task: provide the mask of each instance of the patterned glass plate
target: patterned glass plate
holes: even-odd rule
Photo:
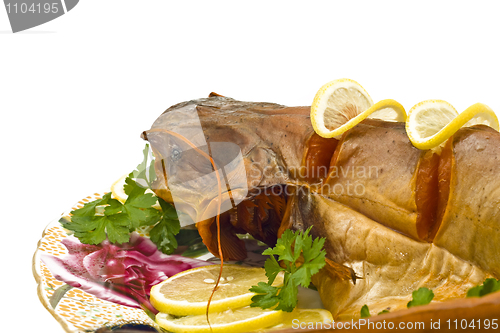
[[[68,333],[93,332],[108,331],[117,327],[135,327],[145,331],[162,331],[151,318],[152,314],[148,309],[149,300],[141,288],[158,283],[167,277],[145,277],[148,266],[141,266],[140,262],[147,262],[153,268],[173,258],[185,261],[182,270],[203,265],[221,263],[213,255],[209,253],[199,238],[188,236],[186,243],[179,239],[179,247],[174,256],[168,256],[160,253],[149,239],[147,227],[132,235],[130,242],[119,246],[110,244],[97,246],[81,244],[63,225],[59,219],[52,222],[45,228],[33,258],[33,273],[38,285],[38,294],[42,303]],[[98,273],[99,266],[108,265],[125,260],[131,260],[131,255],[127,251],[132,249],[139,251],[134,251],[138,265],[125,264],[127,270],[132,269],[138,277],[123,283],[127,287],[122,290],[115,287],[111,288]],[[249,266],[263,267],[266,258],[260,254],[267,246],[252,239],[245,239],[249,257],[243,261],[233,263]],[[101,198],[101,194],[96,193],[83,199],[62,215],[62,222],[69,217],[69,211],[82,207],[85,203]],[[143,285],[137,284],[143,277]],[[177,272],[171,272],[170,276]]]

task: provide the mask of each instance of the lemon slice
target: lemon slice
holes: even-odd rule
[[[116,199],[122,203],[123,203],[127,200],[128,196],[125,192],[124,190],[125,180],[128,176],[128,174],[123,176],[113,183],[111,187],[112,196]],[[151,207],[161,210],[161,207],[157,201],[157,203]],[[155,196],[154,192],[149,189],[147,189],[145,193],[151,193]]]
[[[220,265],[209,265],[185,271],[175,275],[155,286],[151,289],[150,298],[152,305],[161,312],[172,314],[177,316],[194,315],[201,315],[206,313],[207,304],[219,274]],[[209,309],[211,313],[223,311],[233,308],[243,307],[251,304],[251,298],[256,294],[248,290],[259,282],[267,282],[264,268],[256,268],[244,267],[236,265],[224,265],[222,276],[217,289],[213,296]],[[279,274],[273,285],[279,285],[283,283],[283,276]]]
[[[406,113],[402,105],[395,101],[390,99],[384,100],[374,104],[371,98],[361,85],[352,80],[346,79],[340,79],[328,83],[319,89],[313,101],[311,108],[311,122],[316,133],[321,136],[327,138],[337,137],[353,127],[366,118],[373,118],[391,121],[404,122],[406,119]]]
[[[306,309],[296,308],[290,313],[285,313],[283,320],[280,324],[255,331],[255,333],[270,333],[274,331],[279,331],[292,328],[293,329],[320,329],[324,326],[321,325],[327,323],[332,324],[333,320],[333,316],[328,310],[322,309]]]
[[[459,114],[452,105],[445,101],[439,100],[427,100],[417,104],[410,110],[406,123],[406,130],[409,138],[413,145],[418,148],[423,150],[433,148],[438,146],[444,142],[463,126],[471,126],[479,124],[483,124],[491,127],[498,131],[499,129],[499,123],[497,117],[491,108],[481,103],[477,103],[469,107],[463,112]]]
[[[177,317],[169,314],[159,312],[156,316],[156,322],[163,328],[172,332],[183,332],[196,333],[211,332],[216,333],[229,332],[233,333],[240,332],[247,332],[275,325],[281,322],[285,316],[284,311],[266,310],[259,308],[253,308],[248,306],[240,308],[231,309],[221,312],[209,314],[210,327],[206,319],[206,315],[198,315],[181,317]]]
[[[312,329],[310,328],[318,329],[323,328],[321,324],[333,322],[333,317],[331,313],[327,310],[323,309],[302,309],[296,308],[293,312],[285,314],[283,322],[279,324],[264,330],[259,330],[259,332],[264,333],[271,332],[275,330],[288,328],[299,329]]]
[[[287,326],[293,326],[297,323],[315,323],[319,322],[324,323],[331,322],[333,321],[333,317],[330,311],[323,309],[296,309],[289,314],[283,324]],[[304,324],[301,325],[304,326]]]

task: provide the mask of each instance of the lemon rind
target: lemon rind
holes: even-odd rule
[[[219,324],[215,323],[211,323],[211,326],[207,325],[177,325],[166,319],[160,318],[168,314],[160,312],[156,316],[156,322],[163,328],[173,332],[188,332],[192,333],[215,332],[245,332],[275,325],[282,321],[285,315],[282,311],[276,311],[272,310],[270,311],[264,311],[259,315],[235,322]]]
[[[333,130],[329,130],[324,126],[323,132],[317,129],[317,122],[312,121],[313,127],[316,133],[321,136],[325,138],[332,138],[341,135],[361,122],[367,118],[373,113],[380,110],[387,108],[391,108],[396,111],[398,115],[398,119],[395,121],[404,122],[407,120],[407,115],[405,110],[403,106],[398,102],[394,100],[390,99],[386,99],[376,103],[366,110],[361,113],[355,117],[351,119],[341,126]],[[317,119],[316,116],[311,115],[311,119]]]
[[[206,314],[207,301],[197,302],[191,302],[184,300],[181,301],[168,299],[163,296],[160,292],[155,291],[163,286],[163,285],[190,273],[194,271],[207,269],[207,265],[201,267],[193,268],[179,273],[160,283],[152,287],[150,294],[155,296],[150,298],[150,301],[155,308],[161,312],[163,312],[178,316]],[[224,299],[211,301],[209,311],[209,313],[221,312],[233,308],[238,308],[250,305],[252,301],[251,298],[257,294],[251,292],[231,297],[231,300]],[[252,267],[245,267],[234,264],[224,264],[225,268],[229,266],[249,270],[262,270],[262,268]],[[219,269],[219,264],[210,266]]]
[[[491,108],[482,103],[473,104],[460,114],[448,103],[444,101],[436,100],[429,100],[420,102],[410,109],[408,117],[406,121],[406,132],[412,144],[417,148],[423,150],[431,149],[440,145],[444,142],[470,121],[481,116],[487,118],[492,122],[489,126],[498,131],[499,129],[499,124],[497,116]],[[443,103],[443,102],[452,107],[453,109],[448,110],[455,110],[456,116],[453,120],[445,125],[436,133],[434,135],[423,138],[413,131],[415,119],[415,115],[419,110],[421,108],[430,103]]]
[[[192,303],[185,301],[174,301],[170,300],[168,306],[164,303],[153,300],[151,300],[152,305],[161,312],[179,316],[192,315],[200,315],[206,313],[207,306],[207,302],[196,302]],[[209,313],[214,313],[224,311],[233,308],[241,307],[250,305],[252,303],[251,299],[256,293],[247,293],[245,294],[233,297],[230,301],[226,300],[222,300],[212,301],[210,304]]]
[[[321,318],[320,322],[330,322],[334,320],[332,315],[331,312],[325,309],[306,309],[296,308],[293,312],[289,313],[288,314],[289,317],[300,320],[300,318],[301,314],[308,313],[314,313],[318,314]]]
[[[354,88],[368,99],[371,105],[373,105],[373,101],[368,93],[360,84],[353,80],[345,78],[341,79],[335,80],[329,82],[325,84],[319,89],[314,98],[311,108],[311,119],[322,119],[326,108],[326,104],[329,98],[334,91],[340,88]],[[328,133],[329,131],[325,126],[313,121],[312,123],[314,131],[321,136],[324,136],[319,133]]]
[[[478,124],[483,124],[489,126],[498,131],[500,127],[498,119],[496,115],[492,109],[483,103],[477,103],[472,105],[460,114],[455,109],[450,103],[440,100],[429,100],[423,101],[413,106],[407,114],[402,105],[396,101],[391,99],[382,100],[374,104],[370,96],[360,84],[353,80],[344,78],[332,81],[322,86],[315,95],[311,108],[311,121],[314,131],[323,138],[338,138],[344,133],[355,126],[375,112],[387,108],[391,108],[397,113],[397,117],[390,120],[400,122],[405,122],[406,132],[411,143],[417,148],[423,150],[431,149],[439,146],[464,126],[472,126]],[[335,90],[340,88],[354,88],[366,98],[373,105],[367,109],[334,130],[330,130],[325,126],[324,115],[326,108],[326,103]],[[424,137],[415,129],[416,115],[421,108],[429,108],[429,103],[433,103],[441,106],[451,113],[453,119],[446,124],[443,123],[441,129],[432,135]],[[483,118],[487,122],[473,122],[479,118]]]

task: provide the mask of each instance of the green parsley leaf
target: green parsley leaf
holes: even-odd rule
[[[269,284],[272,284],[278,274],[282,269],[276,259],[272,254],[266,261],[264,265],[265,271],[265,273],[268,278]]]
[[[360,317],[362,318],[366,318],[371,317],[371,314],[370,314],[368,305],[365,304],[361,309],[360,313]],[[389,310],[385,309],[381,311],[377,314],[380,315],[385,313],[389,313]]]
[[[65,228],[74,231],[74,236],[79,239],[81,243],[87,244],[91,244],[95,245],[99,244],[106,239],[105,226],[96,219],[86,216],[74,216],[71,218],[71,222],[64,225]]]
[[[120,201],[111,198],[111,193],[107,193],[100,199],[85,204],[82,208],[72,211],[71,221],[64,221],[64,227],[73,231],[75,236],[84,244],[99,244],[107,238],[113,243],[124,243],[130,241],[130,233],[142,226],[155,225],[150,233],[150,238],[163,253],[170,254],[177,248],[177,241],[175,237],[179,232],[180,226],[175,209],[168,203],[150,193],[146,193],[147,188],[138,182],[149,185],[153,182],[155,177],[153,165],[154,160],[150,162],[149,175],[146,177],[148,161],[149,144],[143,149],[144,160],[125,180],[124,190],[128,197],[123,205]],[[159,201],[162,211],[152,208]]]
[[[178,245],[177,241],[175,237],[180,231],[180,224],[174,207],[160,198],[158,198],[163,214],[159,222],[153,228],[150,232],[150,237],[151,241],[156,244],[159,250],[166,254],[170,254],[174,252]]]
[[[361,318],[367,318],[371,316],[369,310],[368,306],[365,303],[361,309],[360,314]]]
[[[133,178],[133,172],[125,180],[124,190],[128,196],[126,201],[123,205],[123,213],[127,214],[131,222],[131,231],[132,231],[141,226],[148,225],[153,225],[160,220],[161,214],[156,209],[151,207],[157,203],[157,197],[150,193],[145,193],[146,189],[136,182]]]
[[[147,188],[151,188],[151,183],[155,180],[156,176],[154,169],[154,159],[151,160],[148,168],[149,144],[146,145],[143,151],[143,160],[132,173],[132,176],[129,178],[134,178],[142,187]],[[149,173],[148,171],[149,168]]]
[[[129,221],[127,217],[123,214],[115,214],[113,215],[98,217],[100,224],[104,225],[108,239],[112,243],[124,243],[128,242],[130,238],[129,225]]]
[[[111,200],[111,193],[106,193],[102,198],[91,202],[85,203],[83,207],[79,209],[77,209],[71,212],[73,216],[94,216],[96,212],[96,207],[108,204],[108,201]]]
[[[250,289],[251,292],[257,293],[257,295],[253,296],[251,300],[254,302],[249,305],[252,307],[260,307],[264,309],[270,308],[274,306],[279,303],[279,298],[277,295],[280,289],[280,288],[272,286],[267,283],[263,282],[259,282],[257,286],[252,286]]]
[[[134,174],[132,171],[127,177],[125,180],[124,188],[124,192],[129,196],[133,196],[134,197],[145,193],[146,189],[146,188],[138,184],[134,179]]]
[[[166,254],[170,254],[174,252],[178,245],[175,236],[174,232],[172,232],[171,225],[170,221],[166,220],[162,218],[158,224],[156,224],[150,232],[150,238],[156,245],[160,251]]]
[[[422,287],[412,293],[413,298],[412,301],[408,302],[407,306],[408,308],[416,306],[425,305],[430,303],[434,297],[434,295],[433,291],[427,288],[423,287]]]
[[[270,248],[266,249],[263,253],[265,255],[277,255],[279,256],[278,260],[283,260],[291,262],[295,261],[294,260],[291,246],[287,246],[293,243],[294,237],[294,233],[290,230],[286,230],[283,234],[278,240],[274,248]]]
[[[64,224],[65,228],[74,231],[74,235],[83,243],[97,245],[106,239],[107,233],[110,233],[109,239],[113,242],[124,242],[128,241],[130,237],[128,227],[128,222],[121,217],[115,217],[115,214],[120,212],[122,204],[118,201],[111,198],[111,193],[107,193],[102,198],[85,204],[82,208],[72,211],[71,222]],[[106,206],[103,210],[104,214],[97,214],[97,209],[102,206]]]
[[[292,274],[294,280],[302,286],[307,288],[311,282],[311,277],[318,272],[325,264],[326,251],[321,251],[324,245],[325,239],[323,238],[317,238],[313,241],[311,236],[308,235],[310,228],[302,235],[298,235],[296,239],[300,239],[302,249],[302,253],[304,258],[304,262],[297,271]]]
[[[280,300],[279,304],[276,308],[276,310],[280,310],[288,312],[292,312],[296,306],[298,301],[298,285],[294,283],[292,276],[287,279],[287,275],[285,275],[284,285],[280,289],[278,296]]]
[[[252,307],[260,307],[264,309],[276,306],[275,309],[290,312],[295,308],[297,304],[298,286],[309,287],[312,275],[316,274],[325,264],[326,251],[322,248],[326,239],[320,238],[314,239],[309,234],[311,227],[305,231],[306,232],[286,230],[278,240],[275,247],[266,249],[262,254],[271,256],[266,261],[264,267],[268,278],[268,282],[259,282],[257,286],[252,286],[251,291],[259,294],[252,298]],[[284,282],[282,286],[276,287],[272,285],[276,277],[282,270],[284,273]],[[279,265],[278,260],[284,262],[285,269]],[[275,256],[279,256],[277,260]]]
[[[488,294],[495,292],[500,291],[500,280],[497,280],[493,278],[489,278],[485,280],[483,284],[472,288],[467,292],[467,297],[481,297]]]
[[[136,198],[129,196],[126,201],[123,205],[122,212],[127,215],[130,222],[130,227],[131,231],[132,231],[141,226],[149,225],[153,225],[161,219],[161,213],[156,209],[151,207],[157,202],[156,198],[152,196],[152,194],[148,193]]]
[[[109,199],[107,202],[107,206],[103,207],[105,209],[101,212],[106,216],[108,216],[116,214],[122,211],[123,206],[121,202],[115,199]],[[99,215],[98,212],[99,211],[96,211],[96,215]]]

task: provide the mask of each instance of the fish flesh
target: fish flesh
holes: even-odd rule
[[[248,233],[272,246],[285,229],[304,230],[311,225],[314,237],[324,237],[328,260],[335,268],[325,269],[313,277],[324,304],[336,319],[359,318],[361,307],[366,303],[374,313],[387,309],[393,311],[405,308],[413,291],[421,287],[433,289],[437,302],[465,297],[467,290],[490,277],[500,278],[500,186],[500,134],[491,128],[481,125],[461,129],[441,147],[426,151],[413,147],[406,134],[404,124],[367,119],[338,138],[324,139],[314,133],[309,117],[310,107],[288,107],[271,103],[243,102],[217,95],[178,104],[166,110],[142,137],[150,142],[156,159],[156,194],[169,202],[173,202],[162,162],[172,154],[172,137],[158,129],[171,127],[172,118],[188,134],[199,123],[206,142],[233,142],[240,148],[245,170],[248,192],[244,200],[235,207],[221,214],[221,242],[224,258],[241,259],[246,252],[236,233]],[[212,218],[197,223],[198,230],[209,250],[217,256],[216,226]],[[170,161],[180,172],[169,173],[170,177],[190,177],[197,172],[193,158],[187,154]],[[199,193],[185,187],[186,196],[202,196],[192,202],[203,203],[218,201],[218,190],[212,186]],[[198,120],[183,116],[186,108],[196,109]],[[230,200],[231,188],[223,188],[226,200]],[[203,205],[195,205],[193,211],[201,209]]]

